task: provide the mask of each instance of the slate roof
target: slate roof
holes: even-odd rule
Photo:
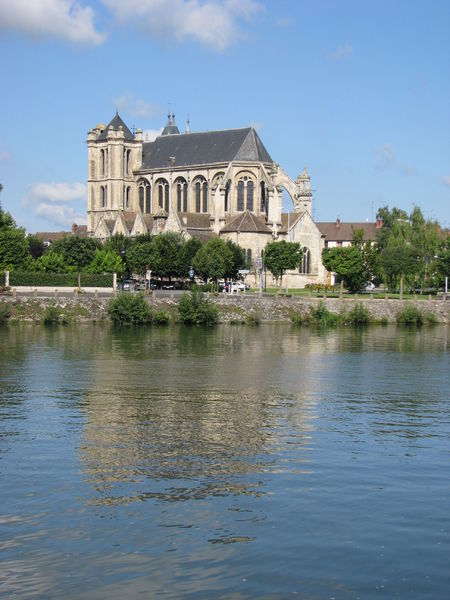
[[[197,229],[191,228],[187,228],[187,232],[192,236],[198,239],[202,242],[205,243],[210,239],[217,236],[216,235],[212,230]]]
[[[191,213],[179,212],[178,215],[180,222],[183,227],[197,229],[210,229],[210,213]]]
[[[289,219],[288,217],[288,213],[282,213],[281,216],[281,227],[279,231],[282,232],[287,232],[288,230],[288,219],[289,221],[289,228],[292,228],[295,224],[301,217],[304,213],[300,213],[290,213]]]
[[[118,130],[121,125],[124,132],[124,139],[130,141],[134,140],[134,136],[121,118],[117,112],[114,117],[100,135],[98,136],[97,141],[106,141],[107,137],[110,130]]]
[[[141,170],[158,169],[166,168],[171,157],[175,158],[174,167],[220,163],[227,163],[233,161],[264,162],[269,163],[273,162],[255,130],[251,127],[246,128],[196,133],[175,134],[159,136],[152,142],[143,143],[143,154]]]
[[[271,233],[271,229],[267,225],[263,217],[257,216],[247,210],[245,212],[232,217],[227,220],[225,225],[221,230],[221,232],[243,232],[266,233]]]
[[[316,222],[316,224],[322,234],[326,236],[326,241],[335,241],[337,242],[352,241],[353,237],[353,230],[363,229],[364,233],[364,240],[376,241],[376,229],[377,231],[376,223],[360,222],[348,222],[344,223],[330,222]]]

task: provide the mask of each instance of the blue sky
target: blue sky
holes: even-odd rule
[[[90,128],[113,117],[116,108],[129,127],[134,125],[153,135],[165,125],[169,101],[180,130],[184,130],[188,112],[193,132],[254,125],[270,154],[294,179],[306,165],[312,179],[314,218],[318,221],[356,221],[373,220],[378,206],[399,206],[409,212],[416,203],[426,215],[450,227],[450,2],[446,0],[138,0],[0,0],[0,62],[2,77],[0,136],[0,181],[4,187],[0,197],[2,204],[28,231],[68,229],[73,221],[81,223],[85,220],[87,159],[86,134]]]

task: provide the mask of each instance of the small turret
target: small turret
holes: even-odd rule
[[[178,128],[175,123],[175,117],[174,113],[170,114],[170,111],[168,114],[168,120],[166,125],[162,132],[161,136],[178,134],[180,133]]]

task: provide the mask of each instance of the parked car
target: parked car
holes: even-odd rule
[[[124,292],[131,292],[135,291],[135,287],[136,283],[134,280],[130,279],[126,280],[122,280],[119,285],[120,290]]]
[[[373,282],[368,282],[366,285],[365,290],[370,292],[374,290],[376,286],[375,285]]]

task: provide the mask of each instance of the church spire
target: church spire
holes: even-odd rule
[[[165,127],[162,132],[161,136],[168,135],[178,134],[180,133],[178,127],[176,126],[174,113],[170,114],[170,110],[168,113],[168,120]]]

